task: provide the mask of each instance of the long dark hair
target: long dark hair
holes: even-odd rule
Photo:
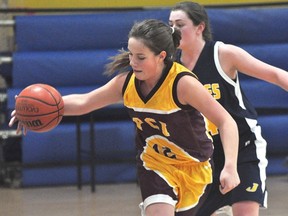
[[[176,50],[180,43],[181,37],[181,33],[177,28],[172,28],[168,25],[162,21],[154,19],[148,19],[143,21],[135,23],[130,31],[128,35],[128,39],[133,37],[134,38],[139,39],[156,55],[160,54],[161,51],[166,51],[167,55],[163,62],[174,61],[174,54]],[[106,69],[105,74],[111,75],[117,71],[122,72],[129,70],[130,66],[129,56],[129,52],[123,49],[119,51],[119,54],[111,58],[112,62],[111,62],[106,65]]]

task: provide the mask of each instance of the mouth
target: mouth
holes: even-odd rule
[[[137,70],[133,69],[134,74],[135,73],[139,73],[143,71],[140,70]]]

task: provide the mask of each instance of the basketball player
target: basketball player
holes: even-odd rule
[[[241,184],[231,192],[223,194],[219,191],[219,177],[225,161],[220,134],[215,125],[210,124],[209,129],[213,139],[215,148],[213,157],[215,166],[213,183],[208,198],[205,202],[205,208],[201,208],[198,214],[199,216],[210,215],[222,206],[228,205],[232,205],[233,216],[245,215],[254,216],[259,215],[259,205],[266,207],[266,168],[267,164],[266,153],[266,142],[261,135],[261,129],[257,122],[257,115],[255,110],[251,105],[240,88],[238,73],[240,71],[246,74],[266,81],[278,85],[287,91],[288,89],[288,73],[285,71],[262,62],[256,59],[240,48],[235,46],[213,41],[210,29],[208,17],[205,10],[201,5],[191,2],[181,2],[171,9],[169,21],[170,26],[177,28],[181,31],[182,37],[179,48],[181,49],[177,56],[179,62],[195,73],[199,79],[214,97],[231,115],[237,123],[240,136],[239,139],[238,168]]]
[[[189,216],[193,215],[197,205],[204,192],[206,187],[212,180],[212,170],[209,162],[213,149],[211,138],[206,131],[206,123],[201,113],[208,117],[220,130],[225,152],[225,164],[221,181],[221,192],[225,194],[238,185],[240,180],[236,169],[238,142],[237,126],[232,118],[224,108],[217,102],[213,98],[196,78],[193,73],[181,65],[172,61],[172,57],[181,39],[181,33],[163,22],[156,20],[145,20],[134,25],[129,33],[128,46],[128,51],[123,51],[114,57],[113,61],[107,65],[107,74],[117,71],[121,72],[105,85],[86,94],[73,94],[64,96],[64,115],[81,115],[123,100],[136,127],[137,164],[139,183],[143,200],[140,206],[142,210],[142,215],[153,216]],[[10,126],[16,120],[14,111]],[[21,122],[19,127],[21,131]]]

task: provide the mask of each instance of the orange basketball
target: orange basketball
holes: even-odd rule
[[[15,108],[16,112],[16,117],[28,130],[36,132],[46,132],[53,129],[59,124],[62,119],[64,112],[64,103],[61,95],[56,89],[49,85],[45,84],[32,84],[21,91],[21,92],[16,98],[16,104]]]

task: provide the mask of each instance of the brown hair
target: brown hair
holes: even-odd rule
[[[143,21],[135,23],[129,33],[128,38],[132,37],[141,40],[156,56],[162,51],[166,51],[167,55],[164,62],[173,61],[174,55],[175,52],[180,43],[181,37],[181,33],[179,30],[172,28],[168,25],[160,20],[152,19],[148,19]],[[105,74],[111,75],[117,71],[122,72],[129,70],[130,67],[129,52],[123,49],[119,51],[119,54],[109,59],[113,60],[106,65],[106,69]]]

